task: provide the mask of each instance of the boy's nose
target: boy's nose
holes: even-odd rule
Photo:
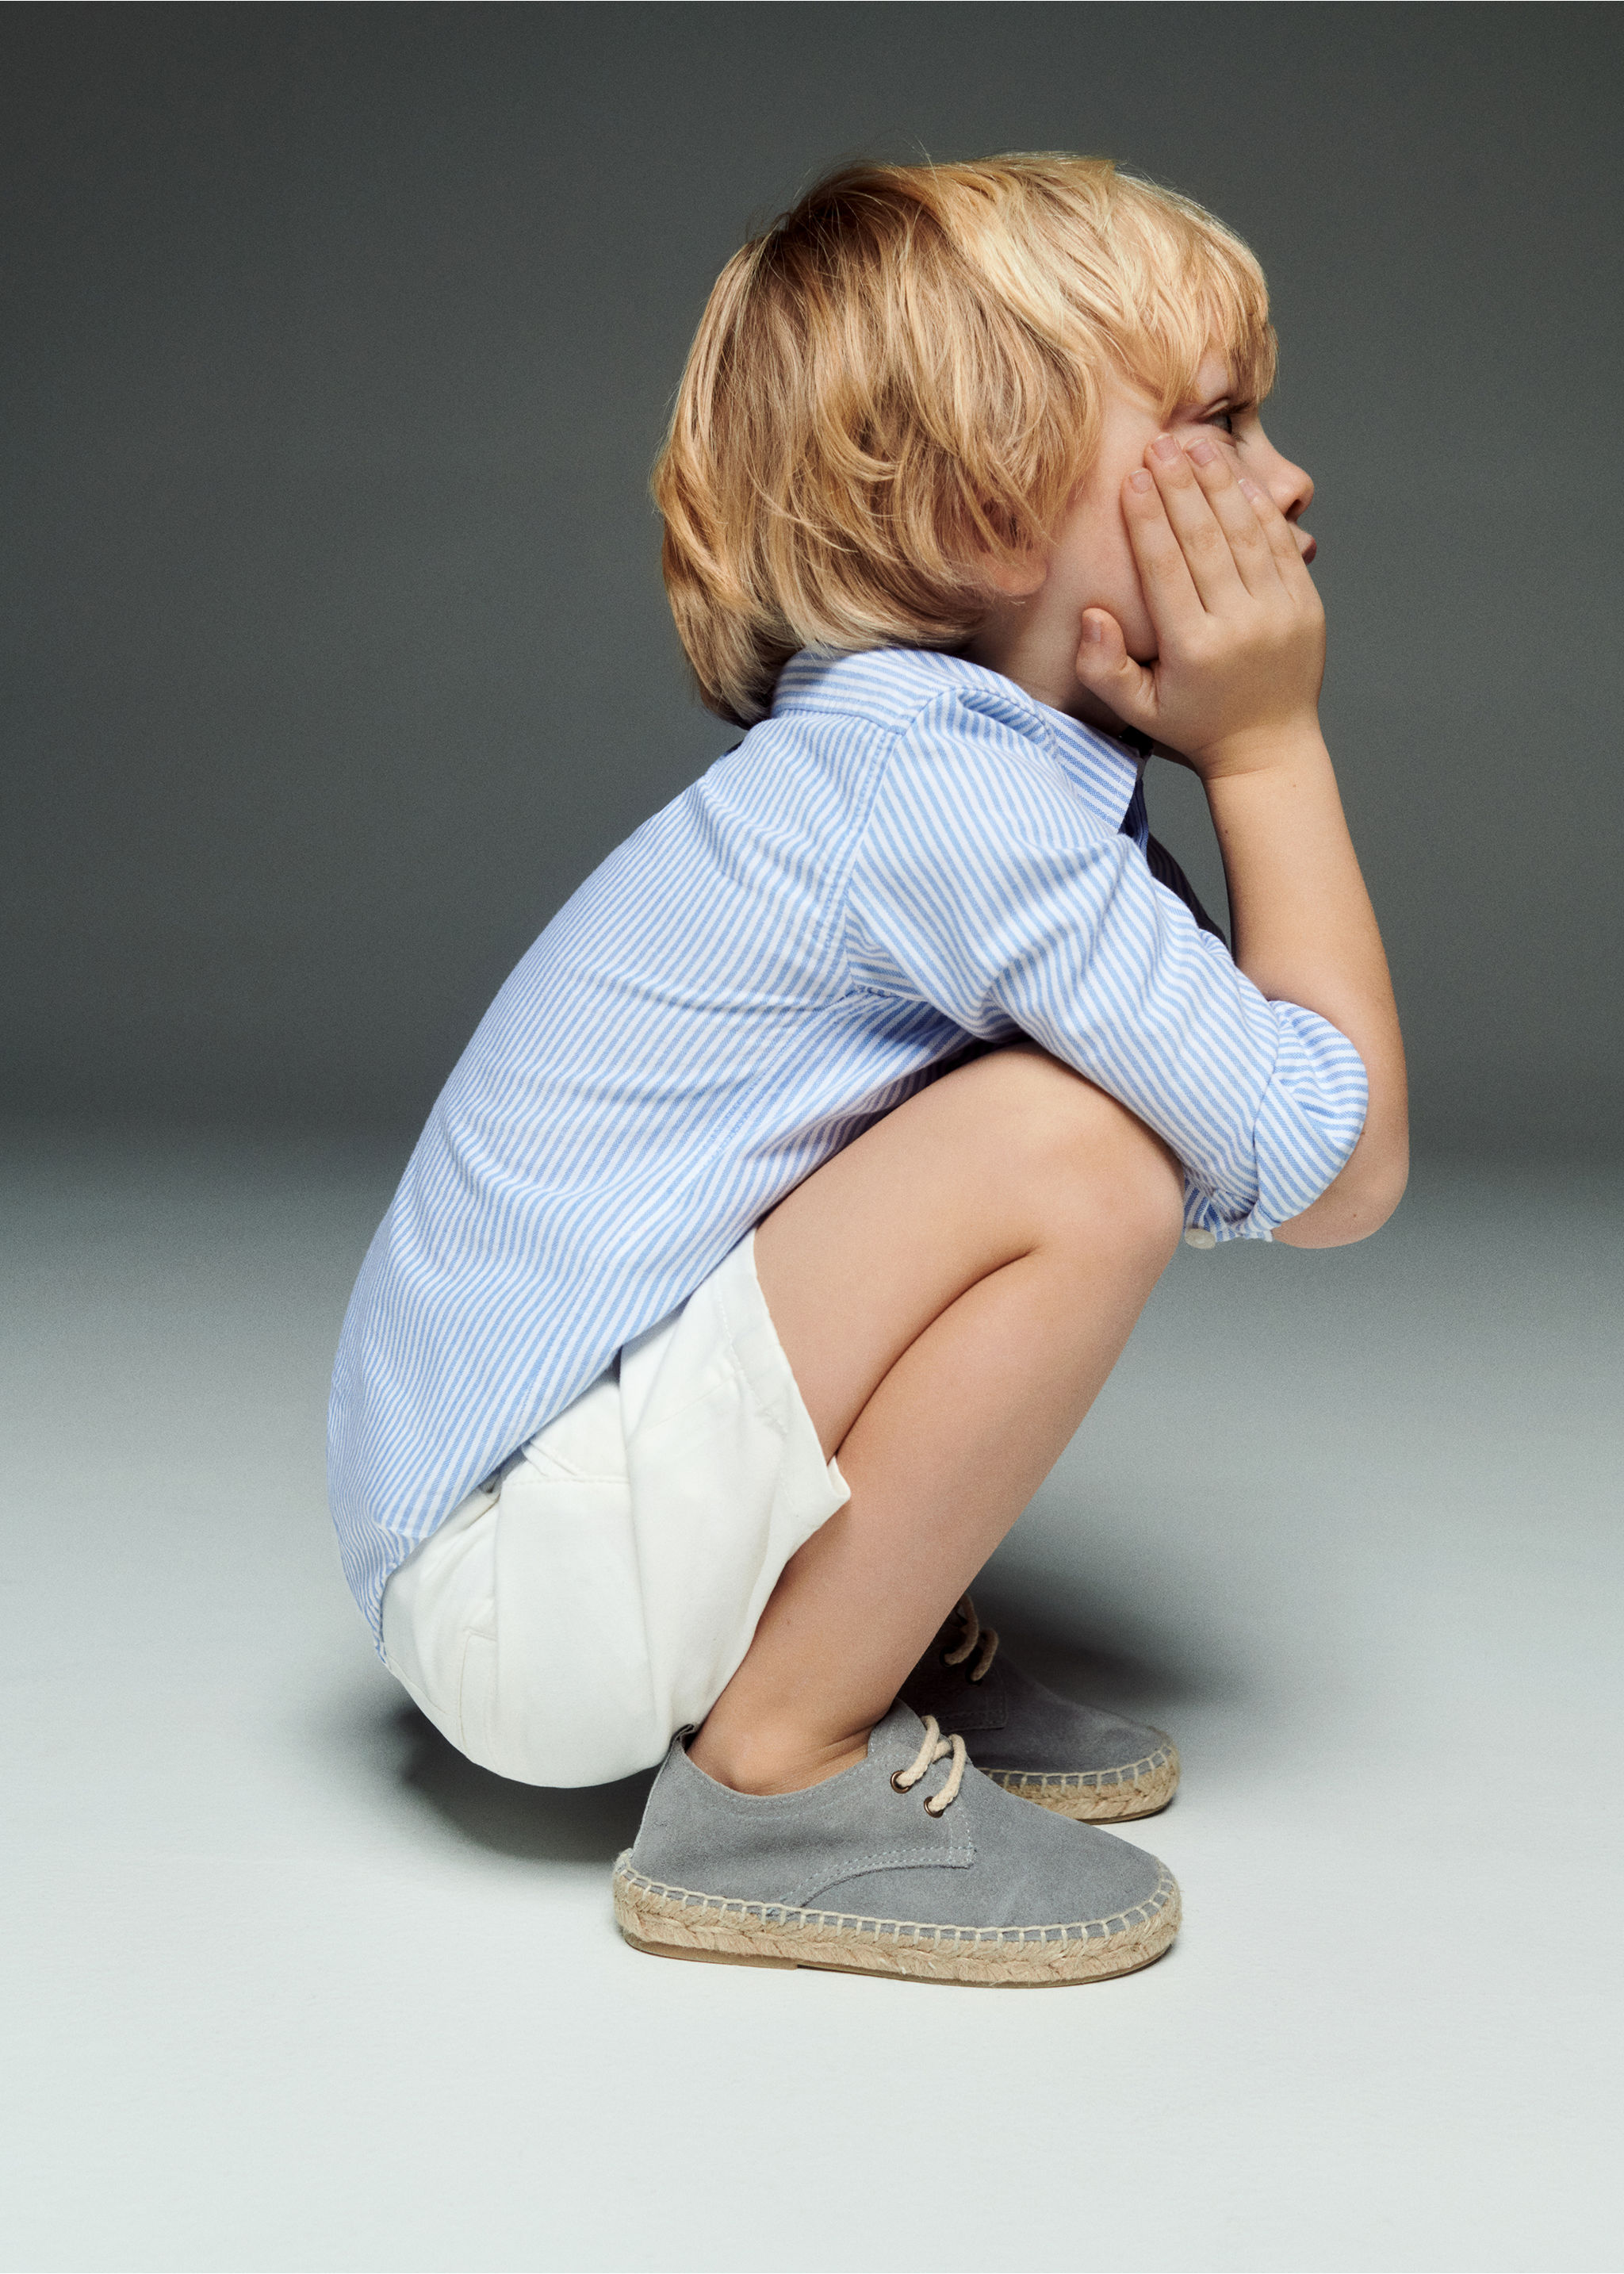
[[[1305,471],[1282,457],[1279,462],[1274,480],[1271,486],[1275,501],[1286,519],[1295,524],[1312,501],[1316,486]]]
[[[1317,541],[1297,524],[1314,495],[1314,483],[1305,471],[1277,455],[1277,464],[1270,487],[1272,496],[1287,521],[1292,524],[1305,564],[1312,564],[1317,551]]]

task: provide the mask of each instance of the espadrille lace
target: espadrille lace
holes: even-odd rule
[[[933,1716],[927,1716],[924,1722],[924,1738],[908,1768],[894,1773],[891,1780],[893,1788],[905,1793],[915,1786],[934,1763],[951,1754],[952,1768],[941,1790],[923,1803],[927,1813],[939,1818],[958,1798],[967,1760],[964,1739],[955,1733],[950,1739],[942,1737],[938,1723]]]
[[[956,1612],[964,1623],[964,1632],[959,1644],[951,1650],[942,1653],[942,1662],[947,1666],[958,1666],[968,1660],[980,1641],[980,1653],[966,1677],[972,1683],[979,1683],[990,1668],[999,1648],[999,1636],[995,1629],[981,1630],[971,1595],[967,1592],[956,1605]]]

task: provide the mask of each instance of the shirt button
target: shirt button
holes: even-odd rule
[[[1206,1251],[1213,1248],[1217,1245],[1216,1236],[1210,1229],[1196,1226],[1186,1230],[1183,1235],[1186,1245],[1194,1249]]]

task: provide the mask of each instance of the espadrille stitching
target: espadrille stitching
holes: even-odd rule
[[[820,1887],[875,1871],[922,1867],[956,1871],[971,1867],[977,1858],[974,1845],[967,1841],[937,1853],[923,1852],[917,1845],[884,1849],[863,1850],[841,1859],[838,1869],[831,1874],[826,1866],[815,1874],[805,1893],[814,1896]]]
[[[1177,1751],[1169,1747],[1164,1764],[1151,1773],[1109,1782],[1088,1778],[1083,1773],[992,1771],[984,1773],[1012,1797],[1071,1819],[1102,1823],[1129,1821],[1165,1808],[1178,1787],[1179,1769]]]
[[[982,1773],[1005,1786],[1013,1781],[1033,1784],[1053,1789],[1110,1789],[1149,1774],[1168,1765],[1173,1757],[1170,1745],[1136,1763],[1099,1772],[1051,1773],[1011,1769],[987,1770]]]
[[[1154,1924],[1176,1891],[1176,1882],[1162,1865],[1153,1897],[1142,1903],[1101,1919],[1008,1928],[982,1928],[865,1917],[746,1899],[726,1899],[651,1880],[631,1867],[628,1849],[616,1864],[616,1883],[717,1918],[748,1918],[775,1926],[818,1928],[877,1939],[904,1938],[936,1943],[1014,1948],[1034,1943],[1092,1939]]]

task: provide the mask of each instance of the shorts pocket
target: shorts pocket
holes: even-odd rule
[[[497,1760],[494,1706],[496,1650],[493,1636],[472,1630],[465,1637],[456,1702],[457,1745],[464,1754],[478,1765],[501,1773],[512,1773]]]
[[[553,1481],[624,1481],[627,1470],[618,1365],[610,1367],[523,1448],[523,1458],[543,1477]]]

